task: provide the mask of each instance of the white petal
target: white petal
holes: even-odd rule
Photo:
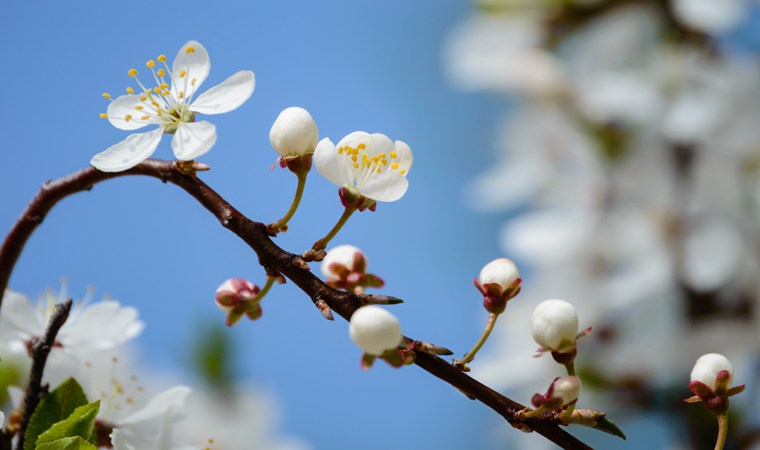
[[[80,347],[92,347],[102,350],[108,349],[125,342],[137,336],[143,330],[143,324],[138,319],[138,313],[135,308],[122,306],[117,301],[105,300],[93,304],[82,310],[75,320],[70,320],[67,327],[61,330],[59,337],[64,344]]]
[[[146,115],[146,109],[150,108],[155,109],[151,105],[141,101],[139,95],[122,95],[110,103],[107,111],[107,115],[110,123],[117,128],[124,130],[133,130],[141,128],[152,123],[158,123],[158,120],[154,118],[140,119]],[[141,107],[141,110],[135,107]]]
[[[367,152],[369,156],[373,156],[382,153],[389,155],[395,148],[393,142],[390,138],[384,134],[380,133],[375,133],[371,134],[371,138],[372,136],[371,146],[368,144]]]
[[[674,12],[678,19],[690,26],[702,31],[710,33],[719,33],[727,31],[738,23],[744,13],[745,7],[745,2],[741,0],[724,0],[720,1],[710,0],[674,0],[673,7]]]
[[[161,139],[164,129],[160,127],[154,131],[143,133],[136,133],[129,136],[124,140],[95,155],[90,162],[95,168],[104,172],[120,172],[131,168],[148,158],[156,149]]]
[[[195,112],[203,114],[218,114],[228,112],[237,108],[245,102],[253,93],[255,86],[255,77],[253,71],[241,70],[231,76],[221,83],[213,87],[199,96],[192,104],[190,109]]]
[[[173,408],[177,408],[181,409],[186,397],[191,393],[191,389],[185,386],[176,386],[160,393],[152,399],[141,409],[129,415],[118,423],[119,426],[132,425],[142,422],[150,422],[154,420],[158,417],[167,413]]]
[[[339,141],[336,146],[338,148],[347,146],[349,147],[356,148],[359,144],[364,143],[367,148],[367,152],[369,152],[372,146],[373,139],[371,135],[363,131],[355,131],[346,136]]]
[[[357,190],[364,196],[378,201],[389,202],[395,201],[401,198],[405,193],[408,187],[408,181],[405,176],[389,170],[381,173],[368,176],[361,184],[356,186]]]
[[[318,143],[313,156],[313,162],[318,172],[329,181],[341,187],[349,184],[351,180],[347,179],[345,172],[341,169],[341,165],[338,157],[337,148],[329,138],[324,138]]]
[[[217,138],[214,124],[205,121],[194,123],[182,123],[178,128],[172,140],[172,148],[175,156],[181,161],[187,161],[192,160],[208,152],[215,143]]]
[[[198,88],[208,75],[210,68],[210,60],[206,50],[198,41],[189,41],[180,49],[172,65],[172,72],[173,80],[171,90],[174,98],[180,98],[179,92],[182,92],[182,98],[191,98]],[[184,71],[184,76],[180,76]]]
[[[7,331],[15,335],[22,334],[14,337],[28,338],[41,335],[44,331],[46,325],[35,312],[34,308],[27,297],[23,295],[6,289],[3,299],[2,322]]]
[[[403,141],[397,140],[395,143],[395,152],[396,150],[399,166],[399,170],[404,170],[407,175],[410,170],[413,162],[413,157],[411,149],[408,144]]]

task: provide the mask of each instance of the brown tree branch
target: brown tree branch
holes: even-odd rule
[[[45,366],[50,352],[55,343],[58,332],[68,318],[72,305],[72,300],[70,299],[57,305],[51,315],[46,329],[42,337],[33,339],[30,350],[32,362],[29,378],[23,401],[23,414],[18,433],[17,449],[23,449],[26,430],[33,413],[42,398],[47,392],[47,385],[43,386],[42,381]]]
[[[335,313],[348,320],[361,303],[359,297],[355,294],[330,288],[308,270],[300,256],[287,252],[270,240],[266,224],[250,220],[194,175],[183,175],[177,171],[174,162],[149,159],[133,168],[119,173],[104,173],[90,167],[62,178],[45,183],[14,225],[0,248],[0,293],[6,288],[12,270],[28,239],[54,205],[64,198],[75,193],[91,189],[94,184],[116,177],[132,175],[150,176],[177,185],[193,197],[219,220],[221,224],[241,238],[258,255],[260,264],[270,273],[281,273],[295,284],[315,302],[324,300]],[[439,357],[419,352],[415,362],[418,366],[494,410],[512,424],[520,423],[514,416],[523,406],[493,390],[467,375]],[[560,428],[555,420],[534,418],[523,422],[527,426],[564,449],[574,450],[591,448]]]

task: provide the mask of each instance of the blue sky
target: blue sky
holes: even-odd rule
[[[471,281],[483,264],[500,255],[495,236],[503,217],[478,215],[469,209],[462,194],[464,185],[488,163],[500,108],[496,99],[459,93],[445,80],[441,58],[442,44],[451,30],[471,9],[469,2],[432,0],[368,2],[348,0],[325,2],[302,1],[252,2],[45,2],[7,2],[0,17],[0,32],[6,64],[0,74],[0,129],[5,159],[0,180],[0,227],[7,230],[43,182],[86,167],[93,155],[127,136],[97,116],[108,107],[101,92],[121,93],[130,82],[127,71],[164,52],[170,59],[184,42],[197,39],[208,49],[212,63],[207,89],[241,68],[255,71],[258,86],[250,100],[235,112],[210,118],[220,135],[215,148],[201,160],[214,168],[201,177],[251,219],[269,222],[283,216],[295,188],[295,177],[286,171],[269,171],[276,157],[268,142],[269,128],[280,111],[289,106],[305,106],[313,115],[323,136],[336,141],[353,130],[380,132],[409,143],[415,155],[408,194],[397,203],[378,205],[377,212],[356,214],[333,243],[351,243],[366,251],[370,270],[386,279],[385,293],[406,299],[406,304],[394,308],[405,334],[452,348],[461,356],[478,337],[487,318]],[[188,346],[200,324],[224,321],[213,302],[214,289],[227,278],[237,276],[262,284],[265,276],[253,253],[183,192],[152,179],[129,177],[101,184],[58,205],[30,241],[11,279],[11,288],[35,296],[66,275],[72,295],[82,295],[89,284],[123,302],[138,307],[147,327],[139,341],[144,359],[157,369],[181,371],[187,366]],[[360,350],[348,340],[346,322],[326,322],[303,294],[289,284],[275,288],[263,303],[264,317],[255,323],[243,322],[229,331],[237,343],[236,365],[240,376],[272,391],[282,401],[283,429],[308,441],[317,449],[355,449],[361,437],[361,449],[489,448],[500,431],[499,417],[414,366],[395,371],[380,364],[369,373],[359,370]],[[329,229],[341,213],[336,188],[315,172],[310,175],[302,206],[277,243],[289,251],[301,252]],[[165,138],[154,157],[171,159],[170,143]],[[180,371],[179,379],[190,383],[191,375]],[[526,349],[527,364],[533,349]]]
[[[400,202],[379,205],[377,212],[357,214],[333,243],[354,243],[367,253],[370,270],[386,278],[387,292],[408,301],[395,309],[406,334],[454,348],[461,354],[477,338],[484,315],[471,281],[483,263],[499,255],[494,243],[498,220],[472,214],[463,203],[462,188],[488,158],[493,121],[488,99],[462,95],[451,89],[442,72],[441,46],[450,29],[471,6],[466,2],[345,2],[189,2],[156,4],[152,2],[109,3],[103,2],[49,3],[44,6],[18,2],[5,5],[0,24],[8,66],[1,72],[0,123],[6,156],[0,186],[0,226],[7,230],[43,182],[85,167],[93,155],[127,136],[97,116],[108,107],[100,93],[120,94],[131,81],[126,72],[163,52],[171,58],[183,43],[194,38],[208,49],[213,64],[205,89],[243,68],[255,71],[258,86],[250,100],[235,112],[210,118],[220,134],[215,148],[201,160],[214,168],[202,178],[251,218],[267,222],[283,215],[295,187],[295,177],[283,170],[268,171],[276,156],[268,141],[268,130],[279,112],[287,106],[303,106],[313,114],[323,136],[336,141],[353,130],[383,133],[409,143],[416,155],[408,193]],[[240,276],[262,284],[264,275],[251,251],[179,190],[152,179],[132,177],[109,182],[60,203],[31,239],[11,279],[11,288],[35,296],[66,275],[72,295],[82,295],[89,284],[121,301],[138,307],[147,326],[139,342],[145,361],[163,371],[186,368],[188,346],[198,325],[212,319],[221,325],[223,317],[213,303],[213,290],[227,277]],[[348,340],[346,322],[325,322],[304,295],[290,285],[275,288],[264,303],[264,317],[256,323],[242,322],[230,332],[238,344],[236,359],[239,375],[269,389],[282,400],[283,430],[304,438],[320,449],[356,448],[355,435],[363,437],[362,449],[463,447],[485,423],[499,423],[483,408],[414,366],[396,371],[380,365],[367,374],[359,369],[360,350]],[[341,212],[335,187],[315,173],[310,175],[302,207],[277,244],[300,253],[330,228]],[[164,139],[154,157],[171,158],[169,141]],[[398,433],[387,435],[383,421],[392,423]],[[419,434],[419,423],[437,432]]]

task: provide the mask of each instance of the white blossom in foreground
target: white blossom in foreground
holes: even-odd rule
[[[718,374],[722,371],[727,371],[729,375],[728,381],[729,385],[733,375],[733,367],[729,360],[723,355],[715,353],[710,353],[702,356],[697,360],[691,372],[690,377],[690,381],[698,381],[715,390],[716,386],[716,381]]]
[[[382,355],[385,351],[394,349],[401,343],[402,339],[401,329],[398,320],[394,315],[382,308],[370,305],[362,307],[355,311],[350,320],[349,333],[351,340],[360,347],[369,355]]]
[[[317,145],[319,132],[317,125],[308,111],[299,107],[289,107],[282,111],[278,116],[271,128],[269,137],[272,147],[284,158],[289,158],[301,156],[309,153],[313,153]]]
[[[578,334],[578,318],[575,308],[569,303],[565,301],[556,299],[544,301],[537,306],[533,313],[531,321],[531,330],[534,340],[546,351],[555,351],[562,352],[573,348]]]
[[[86,300],[74,304],[67,320],[61,328],[56,339],[58,345],[53,350],[58,348],[71,355],[75,356],[90,352],[111,349],[136,337],[142,332],[144,325],[138,318],[138,311],[134,308],[120,305],[116,300],[106,300],[90,303]],[[26,342],[33,338],[43,335],[56,304],[56,298],[49,292],[43,300],[34,306],[26,296],[6,290],[3,300],[3,325],[16,341]],[[66,297],[65,289],[61,289],[60,302]]]
[[[130,87],[126,88],[128,93],[113,100],[105,113],[100,117],[108,118],[111,124],[122,130],[135,130],[150,125],[159,125],[155,131],[133,134],[92,158],[91,165],[104,172],[119,172],[133,167],[149,157],[156,149],[163,134],[173,134],[172,147],[175,157],[181,161],[190,161],[208,152],[215,143],[217,138],[215,126],[207,121],[195,122],[196,114],[218,114],[232,111],[244,103],[253,92],[256,80],[252,71],[241,70],[194,99],[194,95],[209,73],[210,61],[206,50],[198,41],[188,41],[179,51],[170,69],[166,62],[166,55],[159,55],[156,60],[148,60],[146,65],[151,71],[157,86],[148,89],[137,77],[138,71],[134,69],[129,70],[129,76],[135,79],[139,87],[139,93]],[[106,98],[111,99],[110,94],[103,94]],[[156,68],[160,63],[164,67]]]
[[[113,447],[117,450],[171,450],[185,447],[173,443],[173,433],[176,423],[184,417],[184,400],[191,392],[189,388],[182,386],[176,386],[157,395],[142,408],[124,417],[117,420],[113,423],[114,429],[110,436]]]
[[[408,187],[407,175],[413,162],[413,156],[410,148],[405,142],[398,140],[394,142],[384,134],[376,133],[371,134],[361,131],[356,131],[341,139],[336,146],[329,138],[322,139],[318,144],[314,154],[314,163],[320,174],[336,185],[347,188],[369,199],[386,202],[396,201],[404,195]]]

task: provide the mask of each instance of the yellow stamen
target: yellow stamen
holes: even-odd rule
[[[187,54],[194,53],[195,53],[195,48],[191,46],[187,46],[185,50]]]
[[[163,90],[168,89],[168,87],[169,87],[167,83],[162,83],[159,87]]]
[[[361,150],[366,149],[366,145],[364,143],[360,143],[357,147],[358,150]]]
[[[161,96],[163,97],[167,97],[166,96],[170,95],[170,92],[167,90],[165,90],[161,92]]]
[[[398,163],[392,163],[391,168],[394,170],[398,169],[399,165]]]
[[[142,120],[148,120],[149,118],[149,116],[145,115],[146,116],[142,116],[141,119]]]
[[[136,105],[135,108],[135,109],[140,110],[144,109],[142,108],[144,107],[140,105]]]
[[[399,174],[403,175],[407,172],[405,170],[401,170],[400,169]]]
[[[156,72],[159,77],[163,77],[165,76],[165,72],[164,69],[160,69]]]
[[[395,151],[394,152],[390,152],[390,157],[393,159],[397,158],[397,155]]]
[[[134,94],[134,89],[131,87],[127,87],[126,90],[127,93],[130,94]]]
[[[355,169],[358,169],[358,164],[356,163],[354,163],[353,166]]]
[[[156,94],[159,94],[161,90],[160,89],[159,87],[154,87],[153,90]]]
[[[146,66],[149,68],[151,68],[155,67],[156,63],[154,62],[156,61],[150,60],[146,62]]]
[[[344,149],[345,148],[342,147],[338,148],[338,154],[342,154]]]
[[[128,75],[131,77],[135,77],[138,73],[139,72],[135,69],[133,68],[129,70]]]
[[[180,98],[178,99],[183,99],[184,97],[184,92],[182,91],[180,91],[178,97]]]
[[[198,79],[193,78],[191,82],[191,85],[194,86],[197,80]]]
[[[107,99],[111,99],[111,95],[107,93],[103,93],[102,96]]]
[[[141,101],[145,102],[147,100],[147,96],[141,96],[140,99]]]
[[[132,118],[132,116],[128,114],[126,115],[124,120],[127,122],[129,122]]]
[[[157,57],[157,61],[160,62],[165,62],[166,60],[166,56],[162,54]]]
[[[100,118],[106,119],[108,117],[106,113],[100,113]]]
[[[185,70],[181,70],[179,74],[179,77],[182,78],[186,76],[187,72]]]

